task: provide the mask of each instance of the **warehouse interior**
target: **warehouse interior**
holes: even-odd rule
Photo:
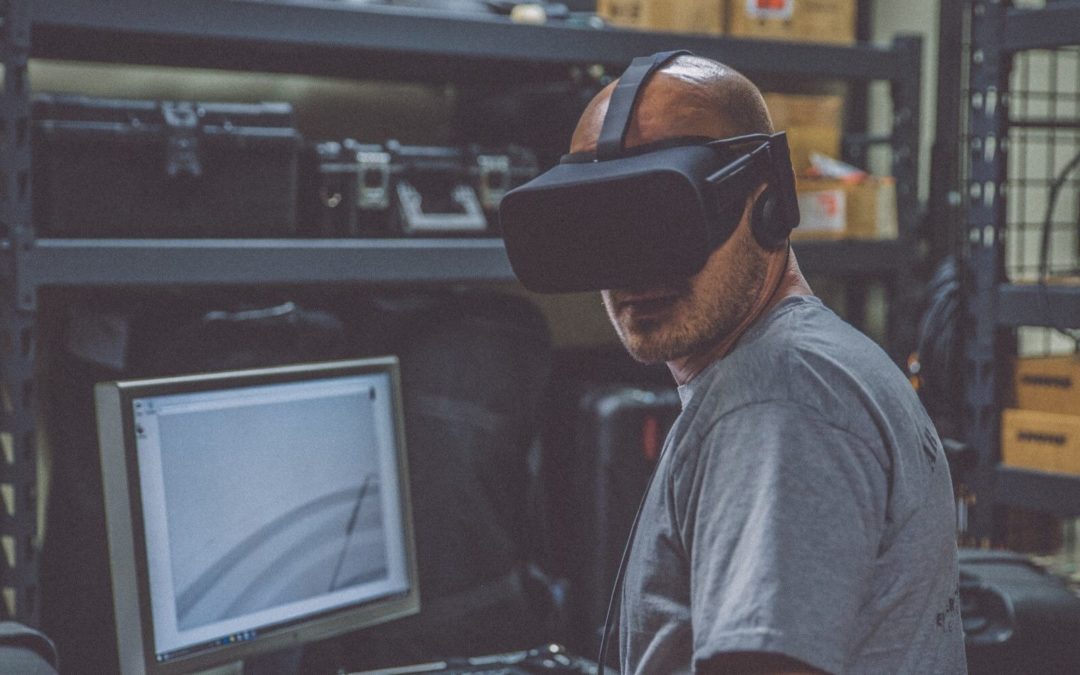
[[[638,57],[681,48],[741,71],[760,89],[775,131],[785,131],[800,217],[790,244],[814,296],[879,346],[926,408],[952,479],[959,624],[967,673],[1080,673],[1080,184],[1080,3],[1076,0],[190,0],[8,0],[0,4],[0,269],[0,448],[0,630],[0,673],[665,672],[620,658],[617,606],[640,506],[684,407],[669,365],[640,362],[628,354],[597,290],[542,294],[520,282],[499,219],[500,200],[560,164],[586,106]],[[363,404],[360,428],[313,404],[171,424],[152,407],[205,412],[244,386],[282,407],[289,391],[319,384]],[[365,457],[339,459],[327,438],[361,433]],[[333,592],[300,597],[325,571]],[[346,478],[354,460],[371,465],[369,478]],[[173,431],[200,440],[169,450]],[[787,652],[810,673],[833,671]],[[345,522],[343,541],[320,539]],[[871,672],[851,655],[846,672]],[[710,672],[787,672],[769,668]]]

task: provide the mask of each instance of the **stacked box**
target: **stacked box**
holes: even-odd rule
[[[1080,416],[1029,410],[1009,409],[1003,411],[1001,435],[1002,443],[1002,463],[1012,467],[1058,473],[1080,475]]]
[[[1017,359],[1014,368],[1014,393],[1016,407],[1023,409],[1065,414],[1080,415],[1080,358],[1072,355],[1067,356],[1024,358]]]
[[[728,0],[728,32],[733,36],[760,39],[776,39],[789,41],[852,44],[856,41],[855,29],[857,0]]]
[[[787,132],[793,167],[797,175],[803,175],[810,166],[810,153],[815,152],[834,158],[839,158],[841,151],[843,97],[836,95],[807,95],[764,93],[764,97],[775,130]]]
[[[611,24],[618,26],[648,30],[685,33],[720,34],[724,33],[725,17],[725,0],[598,0],[597,13]]]
[[[890,177],[866,176],[857,181],[846,181],[831,179],[799,178],[797,184],[801,224],[791,233],[795,239],[895,239],[898,234],[898,225],[895,180]]]
[[[1017,359],[1014,368],[1014,403],[1018,408],[1003,411],[1001,435],[1002,459],[1004,464],[1019,468],[1080,475],[1080,357],[1070,355],[1064,356]]]
[[[763,95],[775,130],[787,132],[793,167],[798,178],[799,203],[801,215],[800,226],[792,233],[795,238],[813,238],[836,239],[844,238],[875,239],[895,238],[898,231],[895,180],[888,177],[863,176],[857,179],[843,180],[807,177],[813,152],[837,159],[841,155],[843,97],[836,95],[809,95],[767,93]]]

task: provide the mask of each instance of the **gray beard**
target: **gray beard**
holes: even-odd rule
[[[619,337],[630,356],[641,363],[652,365],[670,361],[706,351],[732,334],[750,313],[764,290],[765,266],[759,251],[745,251],[743,257],[748,263],[745,274],[733,280],[711,296],[694,298],[698,303],[692,314],[686,317],[680,327],[657,321],[641,321],[635,326],[628,326],[614,317],[609,307],[608,313]]]

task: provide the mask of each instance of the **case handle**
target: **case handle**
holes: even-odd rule
[[[462,213],[425,213],[422,208],[422,196],[414,187],[402,179],[397,185],[396,190],[403,229],[406,234],[449,232],[481,232],[487,229],[487,221],[473,187],[466,185],[456,185],[451,192],[451,199],[462,209]]]

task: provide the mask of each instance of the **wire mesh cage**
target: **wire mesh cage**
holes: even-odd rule
[[[1005,270],[1010,282],[1048,284],[1080,284],[1080,46],[1057,49],[1020,52],[1014,58],[1010,75],[1008,153],[1006,200]],[[1052,354],[1076,351],[1078,342],[1074,336],[1058,330],[1038,328],[1022,328],[1019,332],[1019,350],[1022,355]]]
[[[1077,230],[1080,225],[1080,46],[1060,49],[1024,52],[1015,56],[1010,84],[1009,157],[1007,191],[1006,271],[1012,281],[1032,281],[1046,277],[1063,281],[1080,277],[1080,241]]]

